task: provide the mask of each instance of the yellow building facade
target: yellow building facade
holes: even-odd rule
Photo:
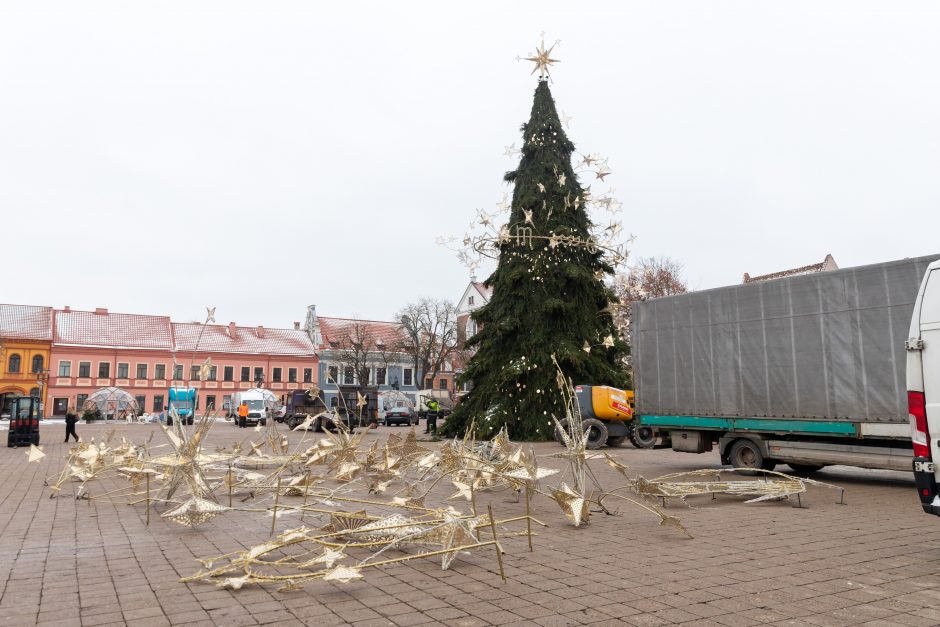
[[[47,396],[52,338],[52,310],[47,307],[12,305],[0,305],[0,414],[7,414],[12,399],[21,396],[38,396],[44,405]],[[48,408],[44,407],[44,413],[48,414]]]

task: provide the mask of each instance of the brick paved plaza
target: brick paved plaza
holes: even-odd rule
[[[501,582],[492,550],[457,558],[449,571],[441,571],[439,561],[416,561],[366,573],[365,578],[343,586],[315,581],[299,592],[279,593],[272,588],[248,587],[236,592],[201,583],[181,584],[177,580],[200,569],[196,559],[247,547],[268,540],[269,516],[232,512],[192,530],[154,518],[146,528],[144,508],[98,501],[75,501],[68,485],[60,498],[50,499],[43,478],[59,470],[66,452],[61,424],[42,427],[46,459],[30,465],[24,449],[4,449],[0,456],[0,622],[5,625],[51,624],[72,625],[252,624],[379,625],[629,624],[930,625],[940,624],[940,520],[922,514],[908,474],[840,468],[822,472],[817,478],[846,487],[846,505],[836,505],[838,493],[812,488],[801,510],[785,502],[746,505],[738,498],[698,499],[690,509],[677,502],[668,505],[696,537],[688,540],[638,508],[622,504],[620,516],[593,515],[589,527],[576,529],[568,524],[555,504],[543,497],[533,499],[534,514],[551,526],[534,539],[535,553],[528,552],[524,538],[505,539],[507,583]],[[716,454],[694,455],[626,448],[612,451],[615,457],[647,477],[717,464]],[[209,448],[253,435],[222,421],[209,433]],[[521,509],[505,492],[482,495],[482,505],[491,501],[498,515],[518,515]],[[158,428],[150,425],[120,425],[116,433],[141,442]],[[604,464],[594,463],[602,482],[612,487],[623,484]],[[113,426],[81,424],[78,432],[84,437],[101,436]],[[278,529],[298,526],[297,518],[285,517]],[[539,454],[556,451],[554,444],[537,445]],[[390,430],[382,428],[366,438],[382,438]],[[93,493],[107,489],[103,482],[91,486]]]

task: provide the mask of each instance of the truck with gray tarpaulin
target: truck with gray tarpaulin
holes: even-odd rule
[[[651,430],[678,451],[701,453],[717,449],[723,463],[736,467],[770,469],[783,462],[798,472],[811,472],[827,465],[842,464],[859,467],[910,470],[912,453],[905,382],[905,343],[916,297],[927,266],[939,255],[756,282],[654,299],[633,304],[631,331],[637,427]]]

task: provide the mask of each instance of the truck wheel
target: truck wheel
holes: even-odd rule
[[[628,437],[633,445],[639,449],[650,449],[654,447],[656,440],[655,434],[651,427],[644,425],[639,425],[634,421],[630,421],[627,427],[628,431]]]
[[[626,441],[626,436],[609,436],[606,443],[608,447],[613,447],[618,448],[623,446],[625,439]]]
[[[599,420],[595,419],[587,419],[582,422],[584,428],[588,431],[587,440],[587,449],[598,449],[608,440],[608,433],[607,426]]]
[[[796,476],[809,476],[822,469],[825,465],[790,463],[788,465]]]
[[[567,433],[568,427],[568,423],[567,419],[563,419],[558,422],[560,422],[561,428],[557,425],[556,425],[554,433],[554,439],[560,444],[564,447],[564,442],[563,431]]]
[[[776,463],[772,460],[765,459],[758,445],[751,440],[747,439],[739,439],[732,444],[729,454],[729,460],[734,468],[761,470],[771,470],[775,467]],[[745,474],[758,474],[756,473],[742,473]]]

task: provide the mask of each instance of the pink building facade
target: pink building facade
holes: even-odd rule
[[[47,414],[64,415],[69,405],[80,407],[91,392],[110,386],[122,388],[136,397],[142,412],[158,413],[166,407],[169,387],[190,386],[197,389],[199,410],[211,407],[221,411],[235,392],[255,387],[260,378],[264,387],[283,397],[293,390],[309,388],[317,379],[318,357],[308,334],[296,324],[294,329],[274,329],[217,324],[175,323],[165,316],[110,313],[105,309],[76,311],[66,308],[54,311]],[[210,364],[208,380],[200,381],[198,369],[209,358]]]

